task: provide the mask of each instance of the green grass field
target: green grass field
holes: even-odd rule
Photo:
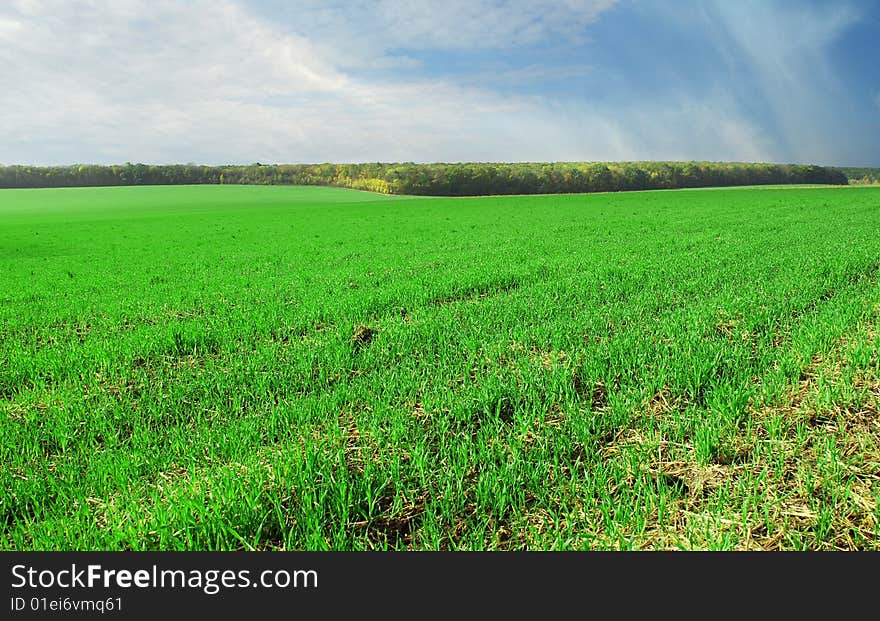
[[[459,199],[392,197],[318,187],[195,186],[0,191],[0,549],[570,549],[575,548],[880,549],[880,284],[880,190],[873,188],[776,188]]]

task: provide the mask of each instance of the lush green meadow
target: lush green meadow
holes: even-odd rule
[[[569,549],[573,548],[824,549],[880,548],[880,284],[880,190],[873,188],[777,188],[469,198],[393,197],[322,187],[183,186],[0,191],[0,549]]]

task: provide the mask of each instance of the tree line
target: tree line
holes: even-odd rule
[[[857,185],[869,185],[880,184],[880,168],[848,167],[843,167],[839,169],[847,176],[850,184]]]
[[[755,163],[685,162],[600,162],[596,163],[439,163],[433,164],[389,163],[265,165],[258,163],[247,165],[206,166],[191,164],[165,165],[131,164],[105,166],[99,165],[81,165],[42,167],[17,165],[0,167],[0,188],[42,188],[51,187],[200,184],[313,185],[337,186],[393,194],[448,196],[595,192],[773,184],[827,184],[846,185],[850,180],[845,170],[821,166]],[[876,169],[849,169],[860,173]]]

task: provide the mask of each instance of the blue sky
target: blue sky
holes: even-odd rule
[[[0,163],[154,162],[243,163],[251,162],[703,160],[796,162],[880,167],[880,3],[869,0],[507,0],[346,0],[5,0],[0,6]]]

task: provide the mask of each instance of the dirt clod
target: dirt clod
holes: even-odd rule
[[[376,332],[373,328],[361,324],[356,327],[353,334],[352,339],[356,347],[362,347],[369,344],[375,336]]]

